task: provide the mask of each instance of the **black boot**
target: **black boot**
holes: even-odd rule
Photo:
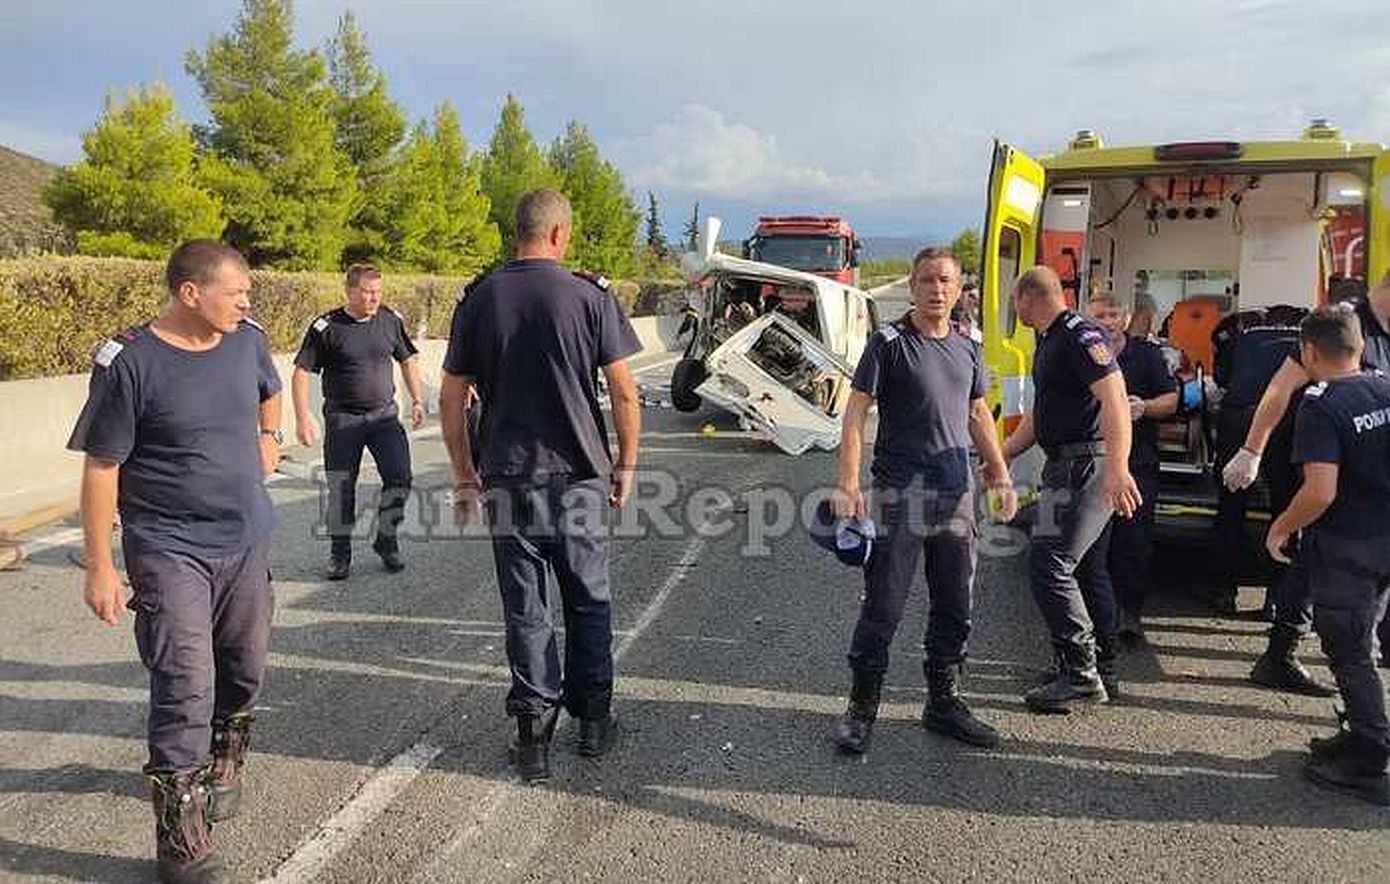
[[[617,718],[610,711],[599,717],[579,719],[579,732],[577,750],[580,755],[586,757],[599,757],[606,754],[616,740],[618,729]]]
[[[242,791],[242,773],[250,747],[250,726],[254,719],[253,713],[245,712],[230,717],[223,725],[214,725],[212,742],[213,762],[209,783],[211,789],[208,818],[213,823],[232,819],[238,814]]]
[[[927,680],[929,696],[922,717],[922,724],[926,729],[971,745],[986,748],[996,746],[1000,740],[998,731],[975,717],[959,696],[958,682],[959,666],[938,665],[925,660],[924,669]]]
[[[398,542],[393,538],[378,535],[371,546],[381,559],[384,567],[388,572],[397,573],[405,568],[404,562],[400,555]]]
[[[329,561],[325,574],[326,579],[333,581],[345,580],[349,575],[351,568],[351,538],[343,539],[334,537],[332,543]]]
[[[1372,741],[1358,733],[1348,732],[1335,756],[1311,757],[1303,769],[1305,777],[1317,785],[1344,793],[1380,806],[1390,807],[1390,776],[1385,769],[1390,758],[1390,748]]]
[[[549,756],[550,743],[558,720],[559,707],[551,707],[539,715],[517,715],[517,734],[509,749],[510,759],[522,780],[528,783],[541,782],[550,777]]]
[[[1033,712],[1048,714],[1068,714],[1077,704],[1095,704],[1108,702],[1108,694],[1096,667],[1096,653],[1093,641],[1088,640],[1083,644],[1063,647],[1062,669],[1054,679],[1027,692],[1024,697],[1025,704]]]
[[[1300,636],[1291,629],[1277,624],[1270,630],[1267,649],[1257,661],[1249,676],[1250,680],[1260,685],[1274,689],[1314,697],[1331,697],[1337,694],[1336,688],[1317,681],[1298,660],[1295,655]]]
[[[1113,635],[1098,635],[1096,639],[1096,664],[1098,674],[1110,699],[1115,700],[1120,696],[1120,683],[1118,673],[1118,637]]]
[[[157,868],[159,880],[168,884],[223,884],[232,880],[230,873],[214,852],[210,826],[207,815],[209,791],[206,784],[211,772],[206,768],[199,771],[151,775],[151,793],[156,822]]]
[[[834,740],[840,751],[850,754],[864,754],[869,746],[873,725],[877,715],[884,673],[855,670],[847,710],[836,726]]]

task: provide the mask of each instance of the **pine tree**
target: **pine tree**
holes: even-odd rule
[[[700,222],[700,205],[697,199],[694,205],[691,218],[687,222],[683,230],[683,240],[687,250],[692,252],[696,250],[698,242]]]
[[[664,259],[667,255],[669,248],[662,229],[657,200],[652,191],[647,191],[648,204],[645,227],[645,240],[648,251],[658,260]]]
[[[359,194],[358,210],[351,221],[352,232],[344,256],[344,263],[372,260],[385,249],[385,219],[381,211],[382,203],[381,186],[395,149],[401,142],[406,130],[405,116],[399,105],[390,97],[384,76],[373,64],[364,36],[358,28],[353,14],[349,10],[340,17],[336,36],[329,41],[327,51],[328,79],[333,91],[332,111],[336,126],[335,144],[351,159],[356,171]]]
[[[230,33],[212,38],[203,52],[189,50],[185,68],[199,83],[213,122],[202,132],[209,154],[201,165],[203,181],[224,201],[230,221],[225,236],[255,264],[270,264],[290,269],[337,268],[347,239],[348,225],[360,203],[352,160],[335,144],[334,94],[327,82],[324,60],[317,52],[298,50],[292,46],[292,9],[290,0],[243,0],[241,15]]]
[[[161,258],[184,239],[219,236],[226,225],[220,202],[195,183],[194,146],[189,126],[179,118],[171,92],[160,83],[127,93],[123,98],[107,97],[103,115],[83,137],[84,160],[58,173],[43,195],[59,221],[75,232],[79,251],[90,254]]]
[[[620,171],[600,156],[596,145],[586,127],[571,120],[564,134],[553,143],[549,152],[550,164],[560,176],[561,188],[572,205],[574,229],[568,257],[575,265],[617,276],[630,275],[635,265],[634,257],[640,214],[627,192]]]
[[[981,245],[980,234],[973,228],[965,228],[953,240],[951,244],[951,250],[961,265],[963,274],[974,275],[978,273],[981,254]]]
[[[546,161],[525,123],[523,109],[514,96],[508,94],[497,125],[490,140],[488,152],[482,163],[482,189],[491,202],[490,217],[501,233],[504,253],[509,256],[515,251],[515,209],[521,195],[535,188],[559,188],[559,177]]]
[[[390,266],[439,273],[472,275],[494,261],[501,249],[501,237],[496,225],[489,218],[490,203],[480,188],[481,158],[469,154],[456,111],[446,102],[436,110],[432,130],[424,121],[414,127],[396,162],[383,182],[386,252]]]

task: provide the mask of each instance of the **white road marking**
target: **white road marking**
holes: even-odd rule
[[[317,877],[332,859],[385,810],[400,792],[408,786],[442,752],[443,748],[421,741],[393,758],[366,781],[350,801],[325,824],[314,837],[303,844],[266,882],[293,882],[310,881]]]
[[[65,546],[82,540],[84,531],[80,528],[69,528],[47,534],[31,542],[21,542],[21,547],[26,557],[30,556],[48,549]]]
[[[416,884],[438,880],[442,869],[465,844],[476,837],[508,796],[515,790],[523,787],[505,780],[493,786],[478,803],[472,821],[426,864],[422,865],[411,879]],[[619,662],[636,641],[654,623],[674,591],[685,580],[707,544],[707,538],[697,537],[685,547],[680,558],[652,599],[640,614],[636,623],[614,650],[614,663]]]
[[[273,884],[295,884],[312,881],[379,816],[384,812],[397,795],[414,781],[442,751],[428,736],[398,755],[368,778],[352,798],[286,860],[266,882]],[[686,578],[707,543],[707,538],[698,536],[689,543],[655,595],[643,610],[633,628],[624,635],[614,651],[615,663],[623,657],[637,639],[653,624],[673,592]],[[436,855],[436,862],[443,860],[478,832],[495,811],[508,791],[519,787],[509,781],[494,785],[479,803],[478,814],[470,826],[453,839],[445,850]],[[432,864],[415,877],[428,876]]]

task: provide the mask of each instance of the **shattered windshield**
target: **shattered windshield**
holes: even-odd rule
[[[778,236],[771,238],[759,238],[754,245],[753,259],[793,269],[814,272],[839,270],[845,266],[845,240],[841,237],[809,236]]]

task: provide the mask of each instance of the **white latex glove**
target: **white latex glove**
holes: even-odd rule
[[[1225,485],[1229,491],[1238,491],[1249,487],[1255,480],[1258,474],[1261,460],[1261,455],[1242,446],[1224,468],[1222,476]]]
[[[1129,404],[1131,421],[1136,422],[1143,418],[1146,408],[1145,402],[1141,397],[1130,395],[1128,399]]]

